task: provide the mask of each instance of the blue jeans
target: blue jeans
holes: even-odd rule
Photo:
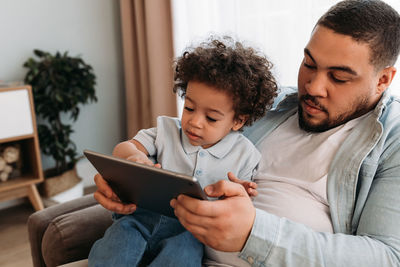
[[[203,245],[175,219],[168,217],[143,209],[138,209],[133,214],[127,215],[113,214],[114,223],[107,230],[102,238],[95,242],[91,249],[89,256],[89,267],[114,266],[118,267],[127,266],[189,266],[200,267],[203,254]]]

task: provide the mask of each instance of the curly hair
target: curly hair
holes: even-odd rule
[[[173,91],[183,97],[186,95],[187,86],[189,81],[195,81],[207,84],[227,93],[232,96],[235,119],[239,119],[239,116],[247,116],[244,126],[249,126],[255,121],[263,116],[272,105],[274,99],[277,95],[277,84],[271,72],[272,65],[262,53],[252,48],[243,46],[240,42],[235,42],[231,37],[224,37],[219,39],[213,38],[208,42],[203,42],[199,46],[189,48],[184,52],[182,56],[177,58],[175,62],[174,84]]]

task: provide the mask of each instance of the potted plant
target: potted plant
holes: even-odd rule
[[[93,72],[93,68],[87,64],[79,57],[70,57],[67,52],[63,53],[57,52],[53,55],[47,52],[39,50],[34,50],[34,54],[37,58],[30,58],[22,65],[28,69],[24,82],[32,86],[33,95],[36,115],[38,119],[37,127],[38,131],[40,146],[43,153],[52,157],[55,162],[55,167],[45,171],[45,178],[58,177],[67,171],[74,170],[74,166],[78,158],[75,144],[70,137],[73,130],[71,125],[62,121],[68,114],[73,123],[77,120],[80,110],[79,105],[97,101],[95,90],[96,78]],[[56,184],[59,184],[58,189],[46,189],[46,178],[44,184],[45,192],[45,196],[50,196],[65,190],[65,179],[61,176],[58,182],[54,180]]]

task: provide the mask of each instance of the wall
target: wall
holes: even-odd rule
[[[52,53],[68,51],[71,56],[81,56],[86,62],[92,66],[97,77],[96,93],[98,98],[98,102],[82,106],[78,120],[73,125],[74,132],[71,139],[76,143],[79,154],[86,148],[105,153],[110,153],[114,145],[125,138],[125,123],[124,108],[122,46],[121,41],[119,6],[118,1],[113,0],[0,0],[0,80],[7,81],[23,81],[26,71],[22,65],[28,58],[33,56],[33,49],[41,49]],[[0,209],[18,204],[25,200],[19,199],[0,203]],[[42,155],[43,166],[44,170],[53,166],[53,160],[49,157]],[[86,178],[92,181],[92,177]],[[70,118],[65,117],[66,121]]]
[[[75,133],[71,136],[81,155],[83,149],[87,148],[109,154],[116,143],[125,138],[123,96],[123,71],[119,9],[118,1],[110,0],[8,0],[0,0],[0,32],[1,36],[0,57],[0,80],[10,81],[23,80],[27,70],[21,66],[33,54],[32,50],[36,48],[53,53],[57,51],[69,51],[69,55],[74,56],[80,55],[86,62],[92,66],[97,77],[96,93],[98,98],[98,102],[82,106],[80,116],[73,126]],[[44,170],[53,164],[50,157],[42,157]]]
[[[299,67],[303,57],[303,49],[308,42],[312,30],[319,17],[340,0],[286,0],[276,1],[254,0],[250,1],[234,0],[221,0],[217,1],[211,0],[172,0],[174,35],[175,54],[179,55],[183,52],[185,47],[192,43],[196,44],[211,34],[222,35],[230,35],[241,41],[246,45],[255,47],[262,50],[274,64],[273,72],[279,84],[285,86],[296,86]],[[391,85],[392,92],[400,97],[400,76],[398,72]],[[400,13],[400,0],[383,0],[395,9]],[[400,59],[395,66],[400,70]]]

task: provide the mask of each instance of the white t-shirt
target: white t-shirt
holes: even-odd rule
[[[355,119],[327,131],[319,133],[311,133],[298,128],[298,114],[296,113],[275,130],[261,143],[259,148],[262,154],[262,159],[254,181],[258,184],[258,195],[253,202],[255,207],[276,215],[308,226],[319,232],[333,232],[328,200],[326,191],[329,166],[341,144],[358,122],[363,119],[366,115]]]
[[[255,207],[276,215],[306,225],[317,231],[324,232],[333,232],[328,200],[326,192],[327,182],[327,176],[330,164],[333,158],[344,139],[348,136],[355,125],[367,115],[357,118],[337,127],[321,133],[309,133],[299,128],[298,121],[298,113],[289,118],[261,142],[258,148],[261,152],[262,157],[254,180],[258,185],[258,195],[253,202]],[[204,263],[208,267],[216,266],[221,267],[230,266],[241,267],[250,265],[240,258],[236,252],[228,253],[219,252],[205,247],[207,258]]]

